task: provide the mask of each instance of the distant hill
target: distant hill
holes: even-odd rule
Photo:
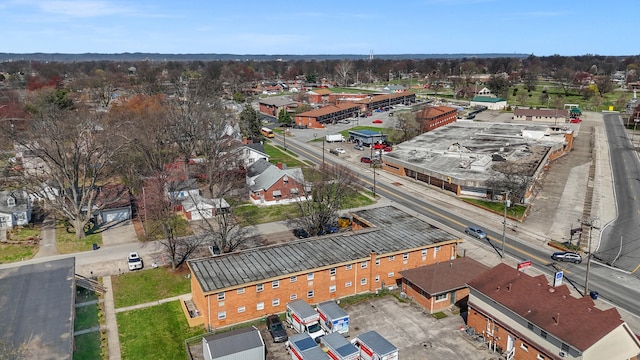
[[[145,60],[162,62],[163,61],[296,61],[301,60],[305,61],[314,60],[367,60],[370,55],[351,54],[329,55],[277,55],[243,54],[169,54],[147,53],[123,53],[113,54],[91,53],[76,54],[54,53],[0,53],[0,62],[19,61],[23,60],[49,62],[72,62],[95,61],[140,61]],[[403,60],[412,59],[416,60],[429,59],[451,59],[474,58],[498,58],[502,57],[517,58],[525,58],[530,54],[516,54],[486,53],[483,54],[388,54],[373,55],[375,59],[394,60]]]

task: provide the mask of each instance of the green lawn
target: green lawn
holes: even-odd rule
[[[118,330],[120,339],[122,360],[154,359],[158,360],[165,359],[170,360],[187,358],[187,354],[185,349],[184,340],[206,332],[202,327],[189,328],[178,300],[151,307],[125,312],[117,313]]]
[[[147,235],[145,241],[150,241],[164,239],[166,238],[166,234],[163,229],[160,221],[150,219],[144,222],[145,230]],[[188,220],[180,215],[173,215],[171,220],[175,236],[178,237],[193,235],[194,233],[189,224]]]
[[[140,304],[180,295],[191,292],[190,281],[186,276],[188,272],[184,270],[180,270],[174,271],[166,267],[161,267],[153,269],[126,273],[118,276],[112,276],[112,284],[114,296],[115,307],[117,308]]]
[[[502,202],[489,201],[477,199],[468,198],[464,198],[461,200],[475,205],[481,207],[499,214],[504,214],[504,203]],[[514,205],[507,209],[507,216],[511,218],[517,219],[521,219],[523,217],[526,210],[526,206],[518,205]]]
[[[93,332],[82,335],[75,336],[74,341],[75,348],[73,354],[73,360],[90,360],[103,359],[100,346],[101,344],[101,334],[98,330],[97,332]]]
[[[85,330],[99,325],[98,312],[98,304],[89,305],[80,307],[76,307],[76,316],[74,324],[74,331]]]
[[[27,240],[35,238],[41,238],[41,229],[39,225],[29,224],[25,226],[20,226],[13,229],[7,232],[7,236],[9,240],[20,241]]]
[[[92,245],[95,243],[102,247],[102,235],[99,229],[95,232],[86,235],[84,239],[77,240],[75,233],[70,231],[62,222],[58,222],[56,226],[56,244],[58,252],[62,254],[66,254],[94,250]]]
[[[0,244],[0,264],[8,263],[31,259],[38,251],[39,247],[36,245],[5,244]]]
[[[286,152],[279,146],[274,146],[269,144],[265,144],[264,148],[266,154],[270,155],[269,161],[273,164],[281,163],[285,164],[290,168],[294,168],[306,165],[295,157],[296,155],[288,151]]]

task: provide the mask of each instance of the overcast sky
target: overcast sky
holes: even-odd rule
[[[635,55],[640,53],[636,18],[640,12],[640,0],[597,1],[593,0],[364,0],[244,0],[240,1],[216,0],[0,0],[0,52],[19,53],[41,52],[50,53],[111,53],[134,52],[167,53],[298,54],[401,54],[522,53],[539,55]]]

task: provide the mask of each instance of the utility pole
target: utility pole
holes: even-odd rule
[[[600,229],[594,225],[597,220],[596,218],[591,218],[586,221],[582,221],[583,225],[589,226],[588,245],[587,266],[585,280],[584,292],[584,296],[590,295],[589,290],[589,278],[591,258],[592,257],[591,248],[591,234],[593,229]]]
[[[505,246],[506,234],[507,212],[507,208],[508,208],[510,204],[509,195],[511,191],[510,192],[509,190],[505,192],[505,196],[503,204],[504,212],[503,226],[502,241],[502,247],[501,256],[504,260],[505,254]]]
[[[285,128],[283,132],[284,146],[285,153],[287,151],[286,142],[286,138],[287,128]]]

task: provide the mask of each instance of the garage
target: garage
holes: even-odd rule
[[[105,209],[101,211],[101,219],[102,223],[117,222],[131,219],[131,207],[125,207],[123,208],[109,209]]]

